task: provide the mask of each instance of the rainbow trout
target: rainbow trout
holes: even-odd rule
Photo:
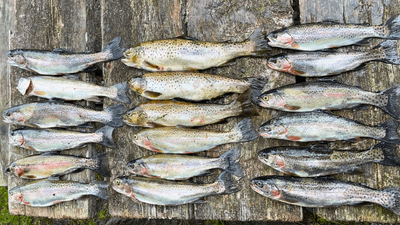
[[[241,148],[234,148],[219,156],[219,158],[207,158],[195,156],[168,154],[159,154],[147,156],[130,161],[127,165],[127,170],[135,175],[156,178],[160,178],[170,180],[185,180],[197,176],[203,176],[213,174],[208,170],[220,168],[238,177],[243,177],[245,173],[238,162],[241,154]]]
[[[38,180],[40,181],[35,181],[22,186],[18,186],[13,188],[9,191],[9,203],[16,204],[22,204],[34,207],[45,207],[53,205],[59,203],[67,201],[71,201],[79,198],[86,195],[93,195],[106,200],[109,198],[107,189],[109,184],[103,181],[95,181],[88,184],[77,182],[70,181],[52,180]]]
[[[388,20],[383,25],[375,26],[348,24],[326,23],[315,23],[296,25],[271,32],[267,37],[269,40],[268,44],[272,47],[286,48],[291,49],[307,51],[312,51],[350,45],[357,44],[368,38],[400,39],[400,16],[394,16]]]
[[[260,136],[267,138],[272,138],[303,142],[318,141],[354,140],[363,137],[371,138],[390,143],[400,143],[400,137],[397,131],[399,128],[399,122],[393,119],[387,121],[377,126],[371,126],[362,124],[358,122],[331,114],[320,112],[309,112],[307,113],[298,113],[285,115],[278,118],[272,119],[260,126],[259,131]]]
[[[75,156],[65,155],[60,155],[57,153],[51,152],[47,152],[40,155],[34,155],[23,158],[13,162],[5,168],[5,174],[9,176],[22,178],[29,179],[44,179],[44,178],[61,176],[66,174],[79,172],[85,169],[89,169],[94,171],[103,176],[109,177],[110,173],[108,170],[108,166],[107,153],[103,154],[99,154],[91,158],[87,158]]]
[[[160,153],[186,154],[199,152],[211,149],[223,144],[241,142],[247,142],[258,138],[258,134],[252,127],[252,122],[250,118],[246,118],[241,121],[231,130],[227,132],[212,131],[208,130],[184,128],[166,127],[162,127],[150,129],[144,129],[133,135],[133,142],[138,145],[152,151]]]
[[[240,43],[220,43],[199,41],[191,38],[177,38],[144,42],[139,44],[132,48],[128,49],[123,53],[124,57],[121,61],[128,66],[151,71],[185,71],[204,70],[213,67],[229,65],[229,61],[237,57],[246,56],[256,56],[262,52],[270,49],[264,36],[261,32],[261,29],[257,29],[248,39]]]
[[[116,191],[129,197],[134,201],[137,201],[157,205],[177,205],[191,203],[204,203],[204,201],[199,199],[206,196],[216,195],[231,194],[240,191],[239,183],[233,180],[230,174],[226,172],[222,172],[215,182],[210,184],[197,184],[186,182],[181,182],[171,181],[153,178],[131,177],[120,177],[115,179],[112,183],[112,188]]]
[[[129,87],[126,82],[117,84],[110,87],[106,87],[100,86],[75,79],[70,76],[67,78],[62,77],[40,76],[36,76],[34,77],[20,78],[17,90],[25,96],[36,96],[49,99],[58,98],[56,99],[75,100],[83,100],[100,102],[101,100],[97,97],[107,97],[114,100],[126,103],[130,103],[130,101],[126,94],[129,89]]]
[[[400,159],[396,154],[396,146],[392,144],[387,144],[383,142],[373,146],[370,150],[360,151],[346,151],[329,149],[328,145],[321,146],[301,147],[295,146],[275,147],[269,148],[259,151],[258,155],[258,159],[265,164],[279,171],[293,176],[306,177],[326,176],[329,175],[343,173],[358,173],[362,172],[359,167],[361,165],[373,162],[389,166],[400,166]]]
[[[377,93],[366,91],[360,88],[339,83],[332,80],[318,80],[320,81],[298,83],[281,87],[267,91],[254,100],[259,106],[269,108],[291,112],[307,112],[317,110],[336,110],[354,108],[363,105],[372,105],[380,108],[396,119],[400,119],[400,113],[398,103],[400,96],[400,86],[398,85]]]
[[[252,179],[250,186],[256,192],[264,196],[281,202],[306,207],[322,207],[346,205],[355,205],[366,202],[378,204],[384,207],[394,213],[400,216],[400,207],[399,203],[400,199],[400,188],[397,187],[380,190],[373,189],[363,185],[347,181],[341,181],[333,179],[319,178],[301,178],[285,176],[265,176]]]
[[[8,64],[28,71],[45,75],[55,75],[72,74],[80,72],[89,72],[95,70],[94,64],[102,62],[107,62],[119,59],[123,56],[122,54],[125,49],[120,47],[119,44],[121,40],[121,37],[117,37],[104,47],[101,52],[97,53],[83,52],[85,53],[74,53],[64,49],[58,48],[51,51],[21,49],[11,50],[7,52],[8,60]]]
[[[54,102],[39,102],[35,103],[29,103],[12,107],[4,111],[3,114],[4,122],[19,125],[41,128],[59,127],[78,126],[90,122],[99,122],[114,127],[120,127],[124,125],[122,118],[125,108],[123,104],[116,105],[105,109],[104,111],[96,111],[71,104]]]
[[[364,64],[370,61],[379,61],[396,65],[400,64],[400,59],[397,53],[397,40],[388,40],[368,51],[362,51],[350,50],[347,52],[341,52],[337,51],[331,52],[307,52],[285,53],[271,57],[268,61],[268,66],[273,69],[305,77],[317,77],[334,75],[349,71],[356,70],[364,66]]]

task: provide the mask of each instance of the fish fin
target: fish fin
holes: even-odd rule
[[[94,66],[90,66],[92,67],[88,67],[80,71],[81,72],[92,72],[97,70],[98,69]]]
[[[113,148],[115,147],[115,143],[114,143],[112,135],[114,130],[114,127],[109,126],[105,126],[94,132],[97,133],[102,133],[103,135],[103,140],[97,144],[99,144],[108,147]]]
[[[142,93],[146,96],[149,96],[151,98],[156,98],[162,95],[162,93],[154,92],[150,91],[146,91]]]
[[[370,42],[371,39],[364,39],[360,41],[355,43],[355,44],[352,45],[363,46],[367,46],[371,43]]]
[[[71,169],[66,171],[62,174],[58,175],[61,176],[68,174],[75,173],[79,173],[85,170],[85,168],[80,168],[76,169]]]
[[[183,35],[176,37],[178,39],[190,40],[195,41],[200,41],[197,39],[189,36]]]
[[[241,149],[240,147],[237,147],[232,149],[219,156],[219,158],[223,159],[227,159],[226,162],[227,163],[223,169],[233,175],[240,178],[244,176],[244,171],[238,162],[239,159],[241,155]]]
[[[398,40],[387,40],[383,42],[375,47],[374,47],[372,51],[376,49],[384,53],[384,58],[379,59],[376,61],[381,61],[387,63],[398,65],[400,64],[400,60],[399,56],[397,52],[397,46]]]
[[[254,43],[254,49],[252,49],[250,55],[255,56],[266,56],[265,52],[271,50],[271,49],[268,44],[268,42],[265,38],[261,31],[261,28],[257,28],[253,33],[248,39],[247,41],[251,43]]]
[[[223,171],[218,177],[215,182],[219,184],[222,187],[221,190],[224,190],[218,194],[230,194],[235,193],[241,190],[240,186],[238,182],[233,180],[230,174],[230,173]]]
[[[237,99],[233,101],[230,105],[233,111],[237,111],[238,112],[240,116],[258,116],[259,114],[257,109],[251,100],[251,91],[252,90],[248,89],[240,95]]]
[[[189,203],[193,204],[202,204],[206,203],[206,201],[198,199],[199,200],[196,200],[192,202]]]
[[[124,114],[125,110],[125,108],[123,104],[120,104],[116,105],[106,108],[104,111],[110,114],[111,114],[111,121],[109,121],[105,124],[114,127],[121,127],[125,124],[124,123],[122,119],[122,115]]]
[[[145,67],[147,67],[154,70],[159,70],[160,67],[151,63],[147,62],[149,61],[144,61],[143,63]]]
[[[396,149],[397,145],[392,143],[390,143],[380,142],[380,143],[371,147],[371,150],[375,149],[379,149],[382,150],[384,158],[383,160],[382,160],[377,157],[375,161],[374,162],[384,165],[389,166],[394,166],[399,167],[400,165],[400,159],[397,155]]]
[[[326,82],[339,83],[339,82],[332,78],[319,78],[318,77],[317,82]]]
[[[62,78],[74,80],[80,80],[80,76],[78,75],[65,75],[63,76],[62,77]]]
[[[56,48],[52,50],[54,51],[52,52],[65,53],[73,53],[71,51],[61,48]]]
[[[45,152],[41,154],[41,156],[52,155],[58,155],[61,153],[57,151],[47,151],[49,152]]]
[[[86,54],[90,54],[91,52],[92,51],[88,50],[82,53]]]
[[[115,60],[119,59],[123,57],[123,53],[125,50],[125,49],[119,46],[119,45],[121,41],[121,37],[116,37],[116,38],[109,42],[102,50],[102,52],[106,52],[111,54],[111,56],[106,62]]]
[[[147,122],[146,125],[151,128],[160,127],[165,127],[164,125],[153,122]],[[180,125],[176,125],[176,127],[181,128],[188,128],[188,126]]]
[[[346,170],[345,173],[352,174],[362,174],[365,172],[359,167],[353,167],[353,168]]]
[[[390,33],[388,37],[385,38],[396,39],[400,39],[400,15],[398,15],[393,17],[392,17],[385,22],[384,25],[385,26],[389,29]]]
[[[205,171],[207,172],[204,172],[196,176],[208,176],[213,175],[213,173],[209,171]]]
[[[400,126],[400,122],[394,119],[390,119],[378,125],[378,127],[384,128],[386,130],[386,134],[384,138],[376,138],[376,139],[387,142],[392,143],[400,144],[400,136],[397,131],[399,130]]]
[[[238,142],[246,142],[254,140],[258,138],[259,136],[258,132],[255,131],[252,126],[252,120],[248,117],[242,120],[233,128],[231,132],[236,134],[236,135],[239,139],[235,141]]]
[[[218,66],[232,66],[237,64],[237,61],[235,59],[231,59],[233,60],[230,60]]]
[[[129,87],[127,83],[128,82],[123,82],[112,86],[112,87],[117,89],[117,95],[114,99],[113,97],[114,100],[129,104],[130,102],[130,100],[128,96],[127,95],[128,89],[129,91]]]
[[[108,165],[108,152],[104,153],[98,154],[97,155],[92,157],[91,159],[95,161],[96,161],[96,167],[92,169],[100,175],[106,177],[110,177],[111,172],[110,171]]]
[[[320,22],[322,24],[340,24],[340,21],[339,20],[327,19]]]
[[[358,104],[360,105],[354,105],[347,108],[354,110],[355,111],[360,111],[365,110],[369,108],[368,105],[362,104]]]
[[[107,200],[109,199],[108,190],[109,183],[105,181],[94,181],[90,182],[90,185],[95,186],[95,193],[91,193],[96,196],[105,200]]]
[[[393,188],[389,188],[382,190],[382,191],[388,194],[390,194],[388,201],[384,201],[384,204],[380,203],[383,207],[389,210],[397,215],[400,215],[400,187],[391,187]]]
[[[260,101],[258,98],[262,93],[262,91],[265,86],[268,82],[268,78],[264,77],[259,77],[255,78],[250,78],[248,79],[251,85],[250,87],[251,89],[251,96],[253,103],[257,104],[258,105]]]
[[[61,179],[59,177],[61,176],[55,176],[51,175],[48,179],[49,180],[54,181],[58,181]]]
[[[400,119],[399,103],[400,93],[400,85],[397,85],[382,91],[381,94],[389,96],[388,97],[388,102],[386,106],[380,108],[384,111],[393,117],[397,119]]]
[[[90,123],[92,122],[88,122],[83,124],[77,125],[77,127],[82,128],[93,128],[92,124]]]
[[[97,102],[97,103],[101,102],[101,99],[98,97],[90,97],[92,98],[87,98],[84,100],[88,101]]]

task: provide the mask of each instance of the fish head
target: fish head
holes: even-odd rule
[[[270,68],[280,71],[289,72],[292,66],[291,63],[287,57],[286,54],[278,54],[268,59],[267,64]]]
[[[2,114],[4,119],[3,121],[7,123],[17,124],[20,125],[24,125],[27,118],[25,111],[27,111],[21,106],[15,106],[5,110]],[[32,110],[28,110],[28,112],[33,112]]]
[[[146,126],[148,120],[148,116],[146,112],[140,107],[136,107],[135,109],[129,111],[123,115],[123,121],[127,124],[131,126]]]
[[[137,93],[141,94],[145,91],[147,87],[147,83],[145,79],[143,78],[133,78],[127,82],[131,90],[132,89],[134,91],[139,92]]]
[[[19,188],[18,186],[14,188],[10,190],[9,191],[9,200],[11,203],[22,204],[23,204],[23,197],[22,193]]]
[[[6,167],[4,171],[7,176],[15,177],[19,177],[23,176],[26,171],[24,170],[25,169],[16,163],[14,162],[12,163]]]
[[[139,45],[137,45],[132,48],[128,49],[123,52],[123,56],[126,57],[120,60],[126,65],[131,67],[140,68],[141,64],[140,62],[142,50],[141,52],[141,46]]]
[[[284,108],[286,104],[284,99],[281,94],[280,91],[276,90],[270,90],[272,91],[268,91],[262,94],[258,97],[258,105],[262,107],[271,108],[277,109]]]
[[[127,168],[129,172],[135,175],[147,175],[148,173],[148,167],[147,169],[146,165],[141,158],[128,162],[130,163],[127,164]]]
[[[279,123],[279,120],[275,119],[271,119],[273,120],[268,121],[260,126],[259,131],[260,136],[264,137],[265,138],[270,138],[285,139],[285,138],[287,134],[288,130],[283,124]]]
[[[10,50],[7,52],[7,56],[8,58],[7,63],[13,66],[19,67],[25,69],[27,61],[23,54],[24,54],[23,50],[17,49],[15,50]]]
[[[268,148],[270,149],[266,149],[259,151],[258,156],[259,160],[269,166],[274,168],[283,170],[285,166],[285,162],[283,157],[278,154],[279,153],[274,152],[274,148]]]
[[[267,37],[269,41],[268,44],[269,45],[273,47],[277,47],[286,48],[292,47],[296,45],[294,42],[294,37],[290,34],[288,30],[284,29],[282,29],[270,33]]]
[[[118,177],[114,179],[112,183],[112,188],[119,193],[129,196],[133,194],[133,189],[132,191],[131,183],[129,177]]]
[[[22,146],[24,143],[24,138],[22,134],[17,131],[10,131],[9,134],[9,144],[11,144],[13,146]]]
[[[274,178],[274,176],[266,176],[262,177],[257,177],[251,180],[250,187],[256,192],[264,196],[274,199],[278,199],[282,198],[282,193],[280,189],[278,187]]]

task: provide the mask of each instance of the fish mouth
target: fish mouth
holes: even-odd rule
[[[259,131],[259,135],[263,137],[271,137],[271,135],[260,132]]]
[[[4,118],[2,121],[6,123],[11,123],[11,120],[8,118]]]
[[[267,65],[272,69],[273,69],[277,70],[278,68],[274,65],[269,62],[267,62]]]
[[[132,67],[136,67],[137,65],[137,64],[133,62],[126,58],[122,58],[124,59],[121,59],[121,63],[122,62],[127,66]]]
[[[276,45],[274,41],[269,39],[270,41],[268,43],[269,46],[273,47],[277,46]]]

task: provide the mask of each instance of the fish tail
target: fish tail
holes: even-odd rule
[[[103,153],[93,156],[95,157],[90,158],[96,162],[95,168],[92,169],[100,175],[106,177],[110,177],[110,172],[108,168],[108,152],[104,153]]]
[[[248,80],[250,81],[251,85],[251,93],[252,101],[256,104],[260,103],[258,98],[262,93],[262,91],[265,86],[268,82],[268,78],[264,77],[259,77],[255,78],[249,78]]]
[[[224,170],[231,174],[232,174],[238,177],[243,177],[244,175],[244,171],[238,162],[239,159],[241,155],[241,148],[239,147],[235,147],[237,148],[232,148],[232,149],[219,156],[220,159],[227,159],[225,160],[226,164]]]
[[[379,52],[383,52],[384,58],[379,59],[379,61],[382,61],[386,63],[395,64],[397,65],[400,64],[400,60],[399,56],[397,52],[397,40],[387,40],[373,48],[381,51]]]
[[[383,190],[382,192],[385,192],[383,193],[388,194],[388,197],[386,198],[381,198],[376,202],[384,207],[397,215],[400,215],[400,187],[394,187],[392,188],[388,188]]]
[[[251,49],[250,55],[255,56],[265,56],[265,51],[268,51],[272,49],[269,46],[267,41],[261,31],[261,28],[257,28],[253,33],[248,39],[247,41],[252,44],[253,47],[254,45],[253,49]]]
[[[118,89],[117,90],[117,95],[114,99],[113,97],[114,100],[129,104],[130,102],[130,100],[128,96],[127,95],[128,89],[129,91],[129,87],[127,83],[128,82],[121,82],[123,83],[119,83],[111,87]]]
[[[107,108],[104,110],[105,112],[111,114],[111,121],[109,121],[105,124],[114,127],[122,127],[124,124],[122,117],[125,111],[125,108],[123,104],[119,104]]]
[[[400,39],[400,15],[392,17],[383,24],[388,28],[390,33],[389,34],[386,38],[393,39]]]
[[[237,113],[236,116],[258,116],[259,114],[256,107],[255,106],[252,102],[251,99],[251,90],[249,89],[244,92],[234,101],[230,104],[231,108],[232,111]]]
[[[233,180],[231,175],[230,174],[230,173],[223,171],[218,177],[215,182],[220,186],[220,189],[219,194],[231,194],[240,191],[240,187],[238,182]]]
[[[259,134],[252,128],[252,122],[250,118],[245,118],[237,124],[232,130],[231,133],[235,133],[238,138],[236,142],[246,142],[251,141],[257,138],[258,138]]]
[[[94,187],[94,193],[91,193],[94,195],[105,200],[108,200],[109,198],[108,189],[109,183],[105,181],[94,181],[89,184]]]
[[[111,61],[116,60],[122,57],[123,57],[123,53],[125,49],[119,46],[119,45],[121,41],[121,37],[116,37],[116,38],[109,42],[102,50],[103,53],[108,53],[107,61]]]
[[[392,143],[400,144],[400,137],[397,131],[400,127],[400,122],[394,119],[390,119],[379,125],[377,126],[383,128],[386,130],[386,134],[384,138],[376,138],[378,139],[385,142]]]
[[[382,158],[379,158],[379,153],[377,154],[373,154],[373,156],[375,159],[374,163],[375,162],[383,165],[392,166],[400,166],[400,158],[397,156],[396,151],[396,144],[382,142],[372,147],[372,151],[375,150],[381,150],[383,154],[383,161]]]
[[[397,85],[382,91],[381,94],[388,97],[387,103],[385,106],[381,106],[381,109],[393,117],[397,119],[400,119],[399,103],[400,95],[400,85]]]
[[[105,126],[101,128],[98,130],[94,132],[97,133],[102,133],[103,140],[100,142],[98,143],[104,146],[112,148],[115,147],[115,143],[114,143],[112,135],[114,130],[114,128],[109,126]]]

